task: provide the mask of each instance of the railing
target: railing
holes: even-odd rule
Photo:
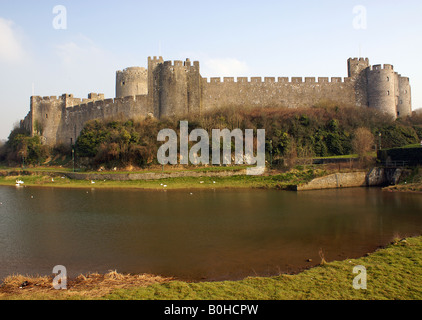
[[[381,166],[393,168],[400,167],[404,167],[409,166],[409,161],[384,161],[386,162],[381,162]]]

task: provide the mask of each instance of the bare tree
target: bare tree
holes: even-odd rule
[[[374,145],[374,137],[372,133],[371,133],[369,129],[361,127],[361,128],[356,129],[354,133],[354,137],[352,141],[352,146],[355,153],[357,153],[360,159],[364,160],[369,158],[369,154],[371,151]]]
[[[288,148],[284,158],[285,164],[289,169],[293,168],[295,166],[297,159],[297,146],[295,141],[294,140],[292,138]]]

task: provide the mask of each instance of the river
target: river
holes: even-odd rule
[[[148,273],[194,280],[216,280],[239,279],[249,276],[265,276],[293,272],[319,263],[321,249],[327,261],[359,257],[389,243],[395,237],[420,235],[422,230],[422,195],[384,192],[377,188],[359,188],[298,192],[267,190],[207,190],[159,191],[43,188],[29,187],[0,187],[0,279],[12,274],[50,275],[54,266],[64,264],[70,277],[91,272],[103,273],[113,269],[123,273]]]

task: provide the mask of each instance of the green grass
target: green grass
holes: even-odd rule
[[[170,173],[187,171],[194,172],[214,172],[235,171],[239,171],[244,170],[251,166],[221,166],[199,167],[191,167],[166,170],[172,166],[164,166],[164,168],[157,169],[153,169],[129,171],[100,171],[102,172],[96,171],[83,171],[83,173],[92,174],[126,174],[149,173]]]
[[[392,148],[382,149],[383,150],[387,150],[400,149],[404,149],[419,148],[421,147],[421,144],[419,143],[417,144],[413,144],[407,145],[400,147],[396,147]]]
[[[357,259],[333,262],[308,270],[296,275],[284,275],[268,278],[250,278],[238,281],[190,283],[179,281],[153,285],[146,287],[121,290],[117,290],[104,297],[105,299],[122,300],[227,300],[288,300],[292,299],[325,300],[333,299],[338,300],[367,299],[371,300],[422,299],[422,237],[408,239],[404,241],[397,241],[388,247],[366,257]],[[367,271],[367,290],[355,290],[352,285],[354,277],[358,274],[353,274],[353,267],[363,265]]]
[[[96,287],[88,287],[81,291],[71,288],[67,290],[52,290],[41,292],[34,290],[9,293],[0,291],[0,299],[15,300],[27,299],[36,300],[81,300],[85,299],[106,300],[422,300],[422,236],[402,240],[396,239],[387,247],[361,258],[340,261],[328,262],[295,275],[282,274],[274,277],[251,277],[240,281],[196,282],[172,281],[121,289],[110,287],[105,288],[103,283],[99,283]],[[353,288],[353,280],[357,275],[352,272],[355,266],[365,266],[367,273],[367,289],[357,290]],[[104,293],[98,294],[99,290]]]
[[[182,177],[154,180],[126,181],[97,180],[93,185],[90,180],[74,180],[66,178],[55,177],[53,182],[52,177],[45,175],[19,176],[17,177],[0,177],[0,185],[15,185],[17,179],[24,181],[24,186],[62,187],[73,188],[130,188],[160,190],[183,189],[188,189],[193,188],[197,189],[232,188],[260,188],[285,189],[288,185],[305,183],[316,177],[323,175],[325,171],[309,169],[310,170],[296,171],[268,176],[250,176],[244,175],[224,177]]]
[[[194,172],[215,172],[236,171],[240,171],[252,166],[244,166],[220,166],[198,167],[194,166],[175,169],[167,170],[173,166],[166,166],[154,169],[150,169],[130,171],[116,171],[112,170],[100,171],[89,171],[77,168],[76,167],[75,172],[79,172],[89,174],[126,174],[149,173],[167,173],[187,171]],[[20,167],[12,167],[0,166],[0,170],[7,171],[18,171],[41,172],[58,172],[56,173],[72,172],[74,168],[48,166],[26,167],[23,169]]]
[[[358,155],[356,154],[353,154],[349,155],[344,155],[334,156],[318,157],[314,157],[314,159],[349,159],[358,158]]]
[[[416,148],[421,147],[420,143],[416,144],[407,145],[400,148],[402,148],[406,149],[407,148]]]

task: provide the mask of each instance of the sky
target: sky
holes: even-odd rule
[[[244,76],[279,77],[346,77],[348,57],[368,57],[371,64],[393,64],[397,72],[410,78],[413,109],[422,108],[422,66],[420,60],[422,56],[422,0],[323,1],[305,0],[287,1],[275,0],[151,1],[122,0],[118,1],[42,0],[0,0],[0,140],[6,139],[13,128],[29,112],[30,96],[61,96],[65,92],[84,99],[91,92],[104,93],[107,98],[115,98],[115,71],[134,66],[147,67],[147,56],[163,56],[164,60],[183,60],[187,58],[200,61],[202,77]]]

